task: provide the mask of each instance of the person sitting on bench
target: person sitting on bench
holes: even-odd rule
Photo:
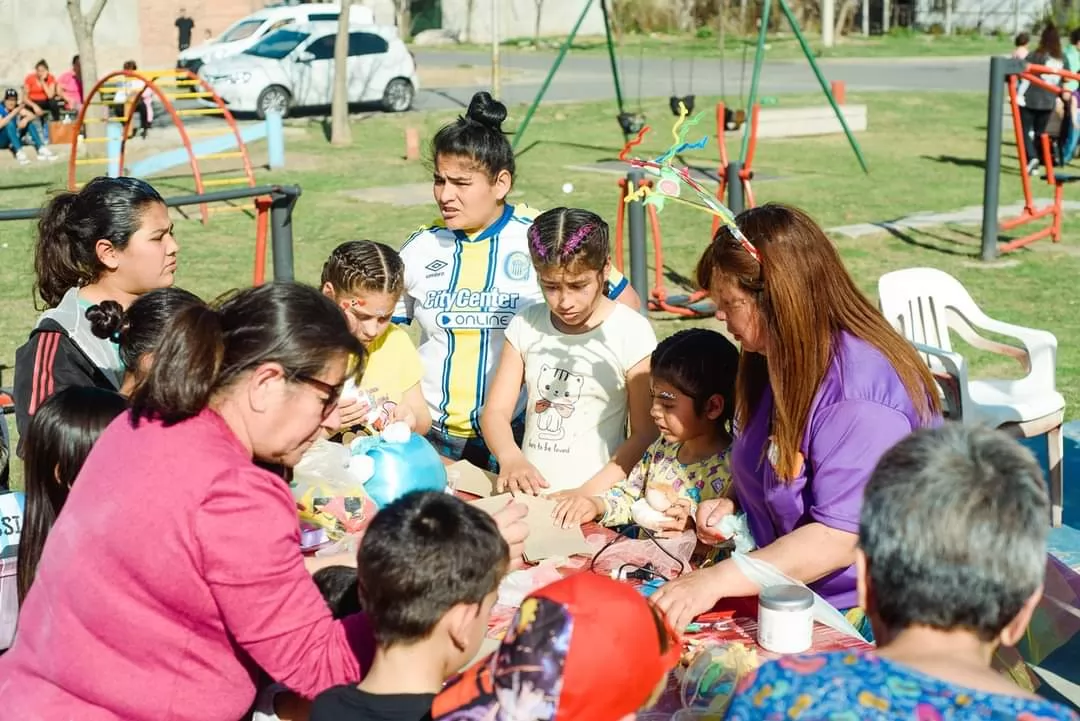
[[[0,149],[10,148],[16,159],[22,166],[31,163],[23,149],[23,138],[27,137],[36,149],[38,159],[43,161],[56,159],[56,155],[50,151],[43,141],[35,120],[37,115],[25,101],[20,102],[18,92],[13,88],[8,88],[4,93],[3,102],[0,106]]]

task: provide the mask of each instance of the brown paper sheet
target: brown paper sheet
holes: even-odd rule
[[[447,474],[456,473],[457,478],[454,486],[455,490],[484,498],[492,496],[494,492],[496,475],[481,469],[465,460],[460,460],[447,467]]]
[[[562,558],[577,555],[591,555],[595,551],[586,542],[580,526],[565,529],[554,525],[552,515],[557,502],[546,498],[522,494],[515,496],[507,493],[476,500],[471,503],[489,513],[493,513],[506,505],[513,498],[529,507],[529,511],[525,519],[529,529],[529,535],[525,543],[524,558],[530,562],[538,562],[550,558]]]

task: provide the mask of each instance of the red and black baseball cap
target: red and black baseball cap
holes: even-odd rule
[[[596,574],[580,573],[545,587],[525,598],[498,650],[450,682],[434,701],[432,715],[436,721],[527,718],[537,721],[617,721],[654,703],[670,670],[677,664],[682,648],[661,614],[633,587]]]

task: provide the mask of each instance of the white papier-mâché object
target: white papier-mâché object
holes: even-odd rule
[[[645,498],[641,498],[634,502],[631,507],[631,517],[634,523],[643,528],[653,531],[659,531],[662,523],[670,519],[666,514],[653,508]]]

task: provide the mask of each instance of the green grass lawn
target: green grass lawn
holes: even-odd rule
[[[872,173],[863,176],[843,136],[761,141],[754,164],[759,177],[777,177],[754,184],[758,202],[780,201],[804,207],[826,227],[897,218],[918,211],[950,211],[982,202],[985,100],[980,94],[951,93],[891,94],[852,95],[848,101],[868,104],[870,129],[858,136]],[[1080,217],[1065,219],[1065,241],[1056,247],[1046,240],[990,266],[978,262],[978,227],[940,228],[896,237],[887,233],[858,240],[836,239],[849,271],[868,294],[874,295],[878,277],[889,270],[914,266],[936,266],[958,277],[989,315],[1012,323],[1047,329],[1059,338],[1057,385],[1069,401],[1068,416],[1074,419],[1080,398],[1080,349],[1072,342],[1080,329],[1080,302],[1069,290],[1080,276]],[[329,147],[319,123],[302,123],[289,136],[287,169],[259,174],[260,181],[297,183],[304,189],[294,215],[296,277],[314,283],[324,259],[335,245],[347,239],[372,238],[396,245],[437,213],[433,205],[402,207],[356,200],[342,191],[430,181],[430,169],[423,163],[403,160],[405,127],[416,127],[425,139],[453,113],[358,117],[354,126],[354,147],[344,150]],[[567,168],[616,158],[622,142],[610,104],[546,104],[536,115],[520,153],[514,199],[541,209],[570,204],[595,209],[612,221],[618,202],[615,176]],[[214,216],[209,226],[178,218],[176,234],[182,246],[177,283],[207,298],[251,282],[254,222],[241,212]],[[33,224],[21,222],[0,222],[0,363],[10,364],[37,316],[31,299]],[[675,276],[689,276],[709,235],[709,216],[673,205],[661,215],[666,269]],[[61,183],[65,170],[54,167],[10,168],[3,183],[5,207],[30,207],[42,203],[49,188]],[[660,154],[669,144],[671,116],[663,99],[646,103],[645,110],[657,129],[640,149],[642,154]],[[1020,186],[1011,146],[1004,147],[1002,203],[1020,199]],[[970,355],[975,373],[1016,373],[1008,364],[993,357]],[[165,195],[190,192],[193,186],[188,176],[153,180]],[[668,335],[686,322],[653,315],[659,335]],[[693,152],[686,160],[708,166],[716,162],[713,143],[706,150]],[[782,96],[781,106],[824,103],[819,96]],[[519,120],[525,108],[512,108],[512,121]],[[561,192],[567,181],[575,187],[570,195]]]
[[[1012,38],[969,34],[948,36],[901,31],[894,34],[867,37],[854,34],[838,37],[832,49],[823,47],[820,32],[805,31],[804,35],[816,56],[822,58],[885,58],[931,56],[984,56],[1012,52]],[[628,34],[618,42],[619,51],[625,62],[635,61],[639,54],[647,58],[668,57],[683,57],[716,58],[723,54],[727,60],[738,61],[746,48],[748,62],[752,62],[758,36],[726,34],[722,48],[719,37],[709,34],[703,37],[669,34]],[[766,55],[771,60],[798,59],[804,55],[793,33],[781,31],[768,33]],[[605,37],[601,36],[578,36],[571,47],[574,53],[602,54],[607,52]],[[536,52],[532,38],[509,39],[501,45],[505,52]],[[541,38],[540,47],[544,50],[558,50],[565,38],[557,38]],[[476,52],[489,52],[490,45],[464,44],[445,48]],[[787,29],[781,18],[782,28]]]

